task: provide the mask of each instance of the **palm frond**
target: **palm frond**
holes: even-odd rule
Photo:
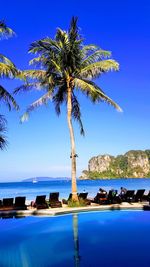
[[[119,69],[119,63],[114,60],[108,59],[109,60],[104,60],[100,61],[90,64],[83,68],[82,69],[80,73],[81,77],[87,78],[90,79],[99,77],[101,74],[109,71],[118,71]]]
[[[21,118],[21,122],[23,122],[27,120],[28,120],[30,113],[36,109],[37,108],[43,105],[46,105],[48,102],[52,97],[51,94],[52,96],[52,92],[49,92],[47,93],[43,96],[38,99],[38,100],[34,102],[29,106],[24,114]]]
[[[5,102],[5,103],[8,107],[8,108],[10,111],[12,106],[13,107],[17,110],[19,110],[19,106],[18,105],[13,97],[5,88],[0,85],[0,100]]]
[[[74,86],[78,89],[82,89],[80,90],[85,91],[91,93],[95,93],[95,87],[91,84],[90,84],[88,80],[81,79],[77,78],[75,78],[74,81]]]
[[[46,77],[46,71],[44,70],[25,70],[24,69],[23,74],[26,78],[35,79],[39,80],[47,78]]]
[[[100,87],[99,87],[93,82],[87,80],[79,79],[76,78],[75,81],[75,87],[79,88],[90,97],[93,102],[96,102],[103,101],[109,104],[119,111],[122,112],[122,110],[118,104],[114,102],[111,98],[106,95]]]
[[[87,51],[85,52],[90,51],[94,51],[98,49],[99,47],[98,46],[94,44],[89,44],[91,45],[84,45],[82,49],[82,51]]]
[[[33,90],[34,89],[36,89],[38,91],[42,90],[44,87],[40,82],[34,82],[32,83],[27,83],[22,85],[18,87],[14,90],[14,94],[25,92],[29,92]]]
[[[82,65],[84,67],[88,66],[90,64],[95,63],[95,62],[103,59],[104,58],[109,57],[111,56],[111,52],[109,51],[104,50],[100,49],[98,50],[97,50],[93,53],[91,54],[83,60]]]
[[[7,38],[12,36],[15,35],[14,31],[8,27],[7,26],[4,21],[0,21],[0,37],[3,38]]]
[[[81,118],[80,105],[74,93],[72,95],[72,115],[75,120],[77,120],[78,124],[79,122],[80,130],[80,134],[84,136],[85,134],[82,121]]]
[[[44,64],[45,64],[45,63],[47,60],[45,57],[41,56],[34,58],[33,59],[29,61],[29,65],[33,65],[38,66]]]
[[[18,74],[17,69],[13,66],[15,65],[11,65],[0,62],[0,77],[13,78]]]
[[[51,38],[48,37],[34,42],[30,45],[29,52],[29,53],[38,54],[46,55],[48,56],[50,51],[60,51],[60,47],[56,41],[51,39]]]
[[[11,60],[4,56],[5,55],[0,54],[0,62],[1,62],[15,68],[15,66],[12,62]]]
[[[89,44],[91,45],[82,45],[81,53],[82,51],[82,57],[83,59],[90,55],[90,54],[95,52],[95,51],[99,49],[99,47],[93,44]]]

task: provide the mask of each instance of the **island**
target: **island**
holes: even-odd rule
[[[84,170],[81,175],[80,179],[98,179],[119,178],[149,178],[150,176],[150,150],[148,149],[144,151],[140,150],[131,150],[126,153],[123,155],[114,156],[106,154],[104,155],[99,155],[91,158],[88,163],[88,170]]]

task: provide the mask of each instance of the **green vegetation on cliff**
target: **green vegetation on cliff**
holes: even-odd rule
[[[113,178],[141,178],[145,177],[146,178],[150,177],[150,150],[140,151],[142,150],[132,150],[130,151],[129,151],[123,155],[119,155],[115,157],[108,155],[100,155],[96,157],[91,158],[88,165],[90,169],[83,171],[83,172],[80,178],[84,179]]]

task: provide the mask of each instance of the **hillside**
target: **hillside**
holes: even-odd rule
[[[94,157],[91,158],[88,163],[88,170],[84,170],[81,175],[79,179],[84,179],[113,178],[143,178],[150,177],[150,150],[144,150],[146,151],[138,150],[132,150],[130,151],[129,151],[123,155],[119,155],[115,157],[107,154]]]

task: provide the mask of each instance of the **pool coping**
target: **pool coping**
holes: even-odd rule
[[[125,210],[143,210],[143,206],[148,204],[147,202],[145,203],[127,203],[125,202],[121,204],[101,205],[92,205],[84,207],[73,207],[75,208],[64,206],[60,208],[40,209],[38,210],[34,208],[32,208],[25,210],[16,210],[0,211],[0,216],[24,216],[55,216],[59,215],[85,212],[102,211],[106,211]]]

